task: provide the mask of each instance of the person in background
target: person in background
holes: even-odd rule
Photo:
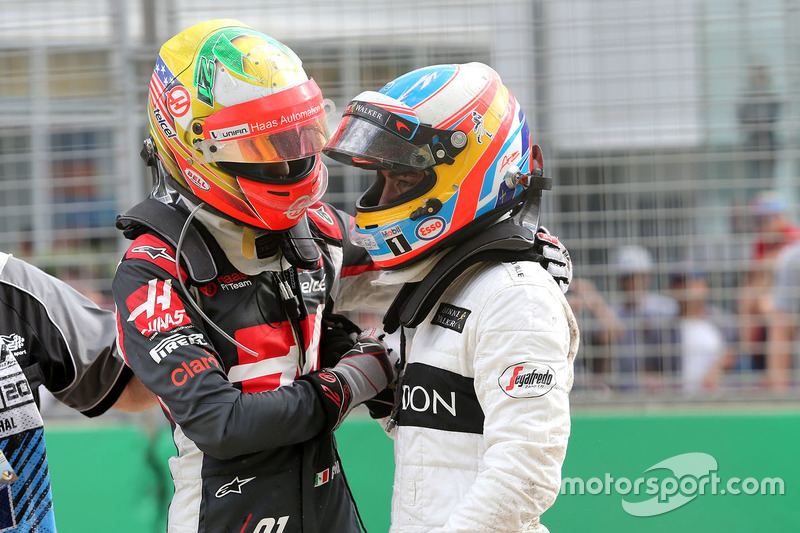
[[[756,231],[756,238],[753,245],[752,260],[758,262],[773,260],[782,249],[787,245],[800,240],[800,227],[793,223],[789,215],[787,202],[776,191],[768,190],[759,193],[750,206],[750,210]]]
[[[366,249],[383,272],[376,283],[400,288],[383,322],[387,333],[414,327],[413,340],[400,346],[405,365],[388,428],[395,441],[395,469],[391,533],[520,532],[536,533],[548,531],[539,518],[557,499],[570,428],[569,397],[579,333],[575,318],[561,290],[569,283],[571,264],[567,256],[560,275],[551,276],[539,263],[541,256],[534,250],[543,159],[519,104],[494,70],[481,63],[430,66],[403,75],[380,90],[363,92],[352,100],[323,153],[341,162],[375,171],[375,181],[357,202],[352,241]],[[538,238],[558,243],[541,230]]]
[[[750,154],[746,166],[748,179],[762,179],[769,183],[774,179],[775,162],[778,149],[778,139],[776,133],[776,127],[780,118],[782,103],[772,87],[772,83],[769,69],[767,65],[757,64],[751,66],[748,71],[747,87],[737,108],[737,115],[743,136],[742,152]]]
[[[116,324],[114,312],[102,309],[62,281],[11,255],[0,252],[0,389],[2,393],[0,436],[0,531],[55,533],[56,529],[42,417],[39,411],[39,392],[42,385],[61,402],[88,417],[99,416],[111,408],[129,412],[143,411],[156,405],[156,398],[126,366],[116,347]]]
[[[598,347],[608,347],[618,343],[625,333],[624,325],[592,281],[587,278],[574,278],[566,295],[580,327],[582,344]],[[609,350],[594,349],[592,358],[587,357],[585,350],[580,360],[585,372],[580,379],[576,377],[576,386],[592,389],[606,389],[609,385],[609,374],[612,355]]]
[[[612,270],[616,276],[619,289],[616,300],[611,302],[611,309],[624,325],[624,334],[612,344],[611,374],[614,386],[622,389],[657,388],[664,386],[663,374],[671,370],[674,362],[671,351],[670,331],[672,322],[678,315],[678,305],[674,298],[650,290],[653,267],[653,261],[650,251],[641,245],[633,244],[618,248],[612,262]]]
[[[792,375],[796,368],[795,356],[800,314],[800,241],[788,246],[781,252],[776,260],[774,283],[772,290],[773,307],[769,317],[765,380],[764,384],[768,389],[781,393],[786,391],[798,382]]]
[[[682,391],[689,394],[696,394],[710,391],[719,387],[723,372],[734,364],[734,348],[736,340],[736,321],[733,316],[708,301],[709,293],[709,286],[704,274],[690,266],[682,265],[669,275],[669,290],[677,302],[679,310],[675,327],[676,366],[679,370],[679,383]]]
[[[737,365],[740,370],[764,371],[766,364],[766,356],[768,341],[768,324],[773,312],[773,302],[772,291],[775,262],[778,255],[787,245],[800,240],[800,228],[792,222],[789,216],[787,203],[775,191],[762,191],[750,205],[750,213],[756,232],[756,236],[752,249],[750,268],[745,273],[738,292],[739,337],[740,341]]]

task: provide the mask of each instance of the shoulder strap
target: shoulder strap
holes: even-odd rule
[[[403,286],[387,311],[383,321],[385,331],[391,334],[401,326],[413,328],[420,324],[450,284],[468,267],[476,263],[489,261],[504,262],[525,260],[537,261],[542,257],[533,249],[535,236],[532,230],[515,224],[511,221],[504,221],[488,228],[471,239],[462,243],[445,255],[421,282],[408,283]]]
[[[118,229],[122,230],[126,238],[133,239],[147,231],[152,231],[164,239],[171,245],[176,248],[188,215],[177,206],[173,204],[166,204],[151,198],[135,205],[122,215],[117,216],[115,224]],[[194,282],[201,285],[209,282],[217,277],[218,271],[214,256],[207,241],[203,236],[200,227],[192,222],[187,229],[181,251],[181,255],[191,278]]]

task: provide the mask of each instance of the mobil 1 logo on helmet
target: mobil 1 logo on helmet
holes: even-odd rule
[[[548,365],[542,363],[526,362],[520,362],[506,368],[498,379],[498,384],[506,395],[516,398],[532,398],[546,395],[556,384],[555,371]]]
[[[415,234],[419,240],[431,240],[436,238],[443,234],[446,228],[446,222],[444,218],[437,216],[433,216],[423,219],[416,227]]]
[[[394,256],[398,256],[411,251],[412,248],[401,228],[399,225],[396,225],[381,231],[381,235]]]

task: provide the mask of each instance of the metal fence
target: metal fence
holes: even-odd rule
[[[160,43],[187,26],[211,18],[237,18],[287,43],[303,58],[306,69],[340,110],[361,90],[376,89],[403,72],[432,63],[482,61],[494,66],[526,110],[556,186],[545,198],[543,221],[569,245],[577,278],[570,295],[584,333],[577,371],[576,402],[710,400],[797,398],[796,390],[775,392],[764,386],[771,289],[771,262],[783,242],[796,237],[789,227],[797,214],[800,55],[800,2],[793,0],[447,0],[437,2],[372,0],[223,1],[89,0],[5,0],[0,33],[0,247],[70,281],[108,305],[111,276],[125,244],[113,225],[114,217],[148,192],[149,180],[137,153],[146,134],[146,86]],[[328,161],[332,173],[326,200],[348,211],[370,177]],[[632,312],[629,294],[640,294],[643,270],[649,292],[661,293]],[[626,244],[643,247],[649,258],[633,250],[621,264],[616,257]]]

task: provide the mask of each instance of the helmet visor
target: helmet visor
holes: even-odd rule
[[[311,156],[320,152],[329,136],[325,107],[320,90],[313,79],[290,89],[218,110],[205,119],[203,126],[203,139],[194,145],[202,151],[202,159],[205,163],[224,162],[247,163],[264,163],[294,160]]]
[[[437,164],[428,144],[417,146],[372,121],[353,115],[345,115],[334,134],[323,149],[323,153],[336,160],[345,164],[367,168],[399,170],[416,170],[428,168]]]

